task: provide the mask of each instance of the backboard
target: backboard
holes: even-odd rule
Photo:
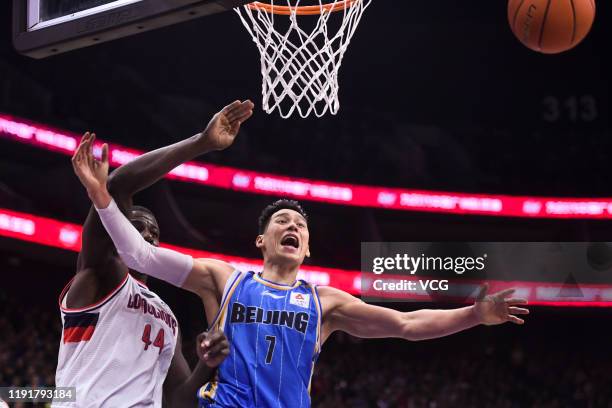
[[[249,2],[248,0],[13,0],[13,43],[18,52],[36,58],[43,58],[71,50],[88,46],[135,34],[218,12],[226,11]]]

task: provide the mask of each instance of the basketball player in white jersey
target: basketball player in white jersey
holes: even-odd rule
[[[178,323],[170,308],[146,286],[146,276],[128,268],[120,259],[96,212],[92,208],[83,227],[82,248],[78,258],[76,275],[62,292],[59,299],[63,326],[56,376],[56,387],[76,387],[77,403],[57,403],[53,406],[102,407],[162,407],[162,395],[171,407],[195,406],[197,389],[209,379],[212,367],[216,367],[229,352],[228,343],[220,332],[212,333],[204,339],[198,337],[198,355],[203,356],[195,371],[191,371],[182,353]],[[117,199],[116,203],[129,218],[143,240],[153,247],[158,247],[159,228],[153,214],[145,208],[132,205],[132,196],[173,169],[154,157],[143,155],[135,166],[130,162],[114,172],[107,184]],[[95,135],[86,133],[72,160],[74,167],[84,184],[95,182],[103,173],[105,186],[108,173],[108,145],[102,147],[102,165],[95,165],[91,153]],[[219,133],[238,133],[239,120],[246,120],[245,116],[236,117],[226,114],[227,109],[217,114],[203,133],[202,138],[217,138]],[[185,162],[195,155],[179,143],[168,155]],[[192,261],[176,266],[185,277],[192,268]],[[175,285],[183,279],[178,275]]]
[[[143,239],[118,209],[116,202],[105,187],[104,175],[100,173],[98,181],[84,181],[79,168],[74,169],[87,189],[106,229],[113,240],[122,259],[132,268],[175,284],[201,296],[209,322],[215,322],[222,328],[237,333],[245,327],[278,325],[274,312],[257,307],[275,297],[287,299],[285,314],[287,318],[275,336],[267,336],[263,339],[244,337],[239,341],[230,341],[233,361],[239,361],[241,357],[247,370],[259,370],[259,376],[249,376],[239,370],[225,370],[231,378],[221,378],[219,383],[209,385],[202,390],[203,406],[226,407],[238,406],[227,391],[218,399],[219,389],[233,387],[235,391],[242,391],[240,406],[259,406],[255,401],[273,393],[274,406],[293,406],[297,400],[283,404],[281,380],[285,376],[299,375],[303,379],[302,389],[308,389],[310,367],[296,361],[293,367],[284,360],[284,367],[292,369],[291,374],[269,373],[274,357],[274,347],[277,337],[282,345],[292,347],[284,339],[298,323],[302,329],[304,319],[297,323],[291,317],[290,308],[302,307],[318,311],[304,318],[316,325],[316,345],[308,351],[313,364],[322,345],[333,332],[339,330],[361,338],[400,338],[408,340],[421,340],[442,337],[480,325],[496,325],[508,322],[523,324],[524,320],[517,316],[530,313],[527,309],[518,306],[528,303],[523,299],[510,297],[514,290],[510,289],[487,296],[487,285],[483,286],[476,302],[470,306],[448,310],[421,310],[403,313],[393,309],[367,304],[347,293],[332,287],[312,287],[312,295],[293,293],[295,289],[309,284],[297,280],[298,271],[309,251],[309,234],[307,216],[296,201],[280,200],[265,209],[260,220],[260,230],[254,244],[262,251],[264,267],[260,273],[238,273],[230,264],[214,259],[195,259],[171,250],[152,246]],[[205,143],[198,142],[198,135],[184,141],[195,152],[204,153],[229,147],[236,135],[224,133],[215,138],[208,138]],[[148,153],[170,168],[180,165],[173,146]],[[252,299],[255,290],[262,291],[257,304],[241,305],[237,300]],[[310,405],[310,398],[296,395],[302,408]],[[263,378],[274,378],[275,390],[269,390],[270,382]],[[237,101],[228,108],[240,109],[241,103]],[[95,159],[89,159],[91,167],[100,165]],[[186,264],[192,264],[191,270],[185,273]]]

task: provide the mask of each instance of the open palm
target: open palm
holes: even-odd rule
[[[254,104],[248,100],[242,102],[237,100],[223,108],[222,110],[213,116],[203,133],[205,143],[210,150],[222,150],[230,146],[233,142],[239,131],[241,124],[249,118],[253,113]]]
[[[482,324],[489,325],[495,325],[510,322],[517,324],[523,324],[524,320],[514,315],[524,315],[529,314],[529,310],[516,305],[526,305],[528,300],[520,298],[509,298],[515,291],[515,289],[507,289],[491,295],[487,295],[488,288],[488,284],[484,284],[481,288],[474,307],[476,312],[479,317]]]
[[[88,192],[93,192],[106,189],[106,184],[108,177],[109,166],[108,155],[108,144],[102,145],[102,153],[100,161],[93,156],[93,146],[95,139],[95,134],[91,134],[86,131],[81,141],[72,158],[73,169],[81,182]]]

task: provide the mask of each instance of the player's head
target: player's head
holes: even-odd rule
[[[159,227],[156,219],[153,213],[145,207],[135,205],[130,208],[128,216],[129,220],[136,228],[146,241],[155,246],[159,246]]]
[[[148,209],[141,206],[133,205],[128,212],[128,218],[130,221],[136,228],[143,238],[153,246],[159,246],[159,239],[160,235],[158,223],[153,213]],[[134,270],[130,270],[131,274],[143,282],[147,280],[147,276]]]
[[[281,199],[271,204],[264,208],[259,218],[259,234],[256,239],[256,245],[262,252],[265,261],[268,260],[281,263],[292,263],[301,264],[306,256],[310,256],[309,249],[309,241],[308,218],[304,210],[298,202],[293,200]]]

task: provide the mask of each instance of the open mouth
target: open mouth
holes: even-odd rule
[[[291,247],[297,249],[299,248],[299,242],[298,238],[294,235],[286,235],[281,241],[281,245],[287,247]]]

